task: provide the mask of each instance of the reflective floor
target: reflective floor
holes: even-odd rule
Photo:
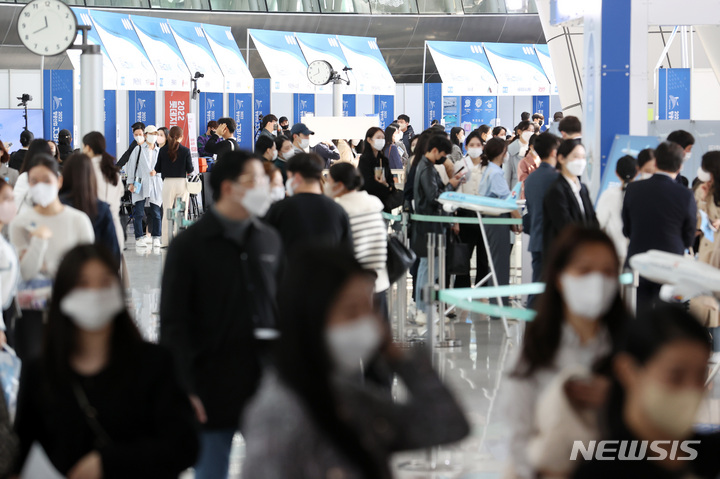
[[[398,479],[439,479],[443,478],[464,479],[492,479],[501,477],[506,453],[503,434],[504,430],[499,398],[503,385],[502,373],[516,353],[518,341],[522,334],[523,323],[510,323],[510,339],[506,338],[501,322],[488,320],[482,317],[471,316],[464,322],[454,326],[456,336],[462,343],[461,347],[450,349],[438,349],[434,358],[437,369],[458,397],[472,424],[472,434],[459,444],[431,451],[422,451],[398,455],[394,460]],[[160,281],[165,250],[155,249],[136,250],[133,246],[124,251],[130,275],[132,307],[146,338],[153,341],[157,339]],[[720,380],[710,385],[710,392],[702,407],[698,423],[720,424]],[[242,458],[242,440],[238,436],[233,456],[232,479],[238,479]],[[187,473],[182,479],[192,479],[192,473]],[[436,465],[434,471],[427,471],[432,464]]]

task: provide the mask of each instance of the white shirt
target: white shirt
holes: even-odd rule
[[[463,163],[466,169],[462,171],[469,173],[466,175],[467,181],[460,186],[460,191],[465,194],[478,195],[480,184],[484,170],[484,169],[479,162],[476,166],[468,155],[463,158]],[[459,161],[458,164],[462,164]]]
[[[597,203],[596,209],[596,213],[600,226],[610,237],[614,243],[622,264],[624,264],[627,253],[629,243],[629,239],[625,238],[623,231],[622,209],[624,197],[624,192],[621,185],[613,184],[602,194]]]
[[[594,338],[583,344],[572,325],[564,322],[559,346],[551,367],[537,370],[529,377],[513,377],[506,374],[507,380],[502,392],[501,402],[504,406],[504,415],[509,427],[509,449],[508,465],[512,466],[517,478],[528,479],[535,477],[527,455],[528,444],[534,433],[536,403],[546,388],[564,367],[583,367],[590,369],[597,360],[607,355],[611,350],[611,343],[609,333],[603,327]],[[518,360],[510,362],[511,367],[510,371],[514,371]]]
[[[114,226],[116,230],[120,251],[124,250],[124,236],[120,219],[120,207],[122,198],[124,194],[124,187],[119,174],[117,174],[117,184],[113,185],[107,180],[101,170],[100,164],[102,156],[92,157],[92,161],[96,177],[97,191],[98,199],[109,204],[112,215]]]
[[[563,178],[567,181],[571,188],[577,201],[581,211],[583,215],[585,215],[585,211],[583,202],[580,193],[582,188],[580,182],[575,176],[574,180],[563,175]]]
[[[0,235],[0,305],[3,308],[0,311],[0,331],[5,330],[5,324],[2,315],[2,310],[7,309],[11,304],[17,293],[17,289],[20,279],[19,262],[15,250],[9,242],[4,237]]]

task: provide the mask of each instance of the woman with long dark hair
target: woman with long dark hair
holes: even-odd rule
[[[198,451],[198,440],[192,408],[176,377],[170,354],[160,347],[143,341],[127,309],[118,273],[119,264],[102,246],[86,245],[69,250],[58,269],[48,316],[47,331],[42,357],[23,364],[15,428],[21,442],[21,456],[16,467],[20,469],[33,443],[38,441],[57,470],[68,478],[131,477],[138,478],[174,478],[193,464]]]
[[[63,169],[63,182],[59,192],[61,202],[87,214],[93,225],[96,244],[102,244],[112,254],[116,261],[121,262],[121,253],[111,211],[107,203],[98,199],[95,173],[91,159],[83,153],[74,153],[66,159]]]
[[[617,177],[621,182],[619,185],[615,184],[608,187],[602,194],[598,200],[596,210],[597,218],[600,226],[614,241],[620,260],[621,266],[625,264],[629,242],[629,239],[624,236],[623,231],[622,206],[627,186],[636,178],[638,171],[637,160],[631,156],[627,155],[620,158],[617,163],[615,172]]]
[[[402,134],[399,129],[399,128],[392,124],[385,129],[385,146],[382,153],[388,158],[389,168],[392,169],[403,169],[403,164],[402,155],[397,145],[402,139]]]
[[[453,151],[448,157],[452,162],[453,164],[461,161],[464,156],[462,146],[465,140],[465,130],[460,127],[453,127],[450,132],[450,139],[453,146]]]
[[[424,353],[409,358],[394,346],[388,330],[373,313],[374,274],[363,268],[348,250],[314,248],[303,252],[289,266],[279,298],[279,328],[281,333],[275,362],[276,370],[266,373],[257,394],[245,412],[241,428],[248,444],[242,476],[257,479],[306,479],[332,477],[339,470],[345,478],[386,479],[392,477],[388,459],[393,452],[458,441],[468,433],[468,425],[459,406],[437,376]],[[360,384],[363,366],[378,356],[383,358],[405,384],[412,399],[404,404],[396,404],[372,383]]]
[[[481,144],[484,146],[489,139],[493,137],[492,130],[490,126],[486,124],[483,124],[475,130],[480,136]],[[467,138],[466,141],[467,144]]]
[[[50,147],[47,141],[43,139],[35,139],[30,142],[27,152],[24,157],[14,189],[14,193],[16,197],[16,203],[19,214],[28,209],[33,207],[32,199],[29,193],[28,171],[29,167],[33,162],[35,156],[42,154],[51,156],[51,152]]]
[[[513,189],[519,180],[518,172],[518,168],[521,161],[525,156],[529,148],[529,140],[535,133],[535,124],[531,121],[523,121],[517,125],[516,130],[518,134],[508,145],[508,151],[509,157],[507,163],[504,168],[506,180],[510,189]]]
[[[379,198],[384,203],[384,211],[389,212],[395,207],[400,206],[400,204],[395,204],[396,189],[392,173],[389,165],[389,161],[383,152],[386,145],[385,135],[382,129],[378,127],[372,127],[366,132],[364,149],[358,163],[358,168],[362,175],[364,183],[363,189],[370,194]],[[402,199],[396,202],[401,203]]]
[[[606,361],[629,319],[620,295],[619,284],[619,262],[612,240],[599,229],[587,229],[575,226],[567,229],[556,241],[545,268],[546,290],[536,299],[537,314],[533,321],[527,324],[519,357],[508,379],[506,390],[505,414],[510,428],[508,465],[514,469],[515,477],[528,479],[544,473],[553,474],[553,470],[537,470],[538,464],[530,461],[529,444],[535,437],[537,420],[536,413],[537,404],[546,388],[568,367],[580,372],[566,384],[568,399],[580,409],[596,415],[604,404],[609,381],[604,377],[608,374]]]
[[[28,172],[29,184],[29,196],[35,206],[21,211],[9,226],[10,241],[17,250],[20,260],[20,270],[23,283],[18,294],[19,304],[22,310],[22,320],[15,322],[15,344],[18,355],[23,359],[30,359],[40,354],[44,325],[44,316],[56,271],[61,260],[67,251],[80,244],[86,244],[95,242],[93,227],[90,220],[86,214],[71,207],[63,205],[58,197],[59,184],[60,178],[57,161],[49,155],[39,154],[31,158]]]
[[[183,139],[183,129],[174,125],[169,131],[167,139],[167,144],[159,150],[155,172],[162,175],[163,182],[162,193],[162,203],[165,209],[171,209],[178,197],[187,205],[189,198],[186,179],[188,174],[194,170],[190,149],[181,144]],[[168,214],[163,216],[162,233],[162,247],[168,247]]]
[[[99,200],[108,204],[112,215],[118,246],[121,253],[124,248],[125,236],[120,219],[120,207],[122,198],[124,194],[124,187],[120,177],[119,170],[115,164],[115,158],[106,151],[106,138],[99,132],[95,131],[87,134],[83,137],[83,152],[91,158],[96,180],[96,193]]]
[[[0,141],[0,178],[4,179],[9,184],[14,187],[17,181],[19,175],[19,171],[9,166],[10,156],[8,150],[4,142]]]
[[[711,351],[707,333],[697,319],[680,308],[669,305],[649,312],[628,324],[628,330],[612,361],[613,376],[603,422],[603,438],[619,445],[620,454],[636,456],[637,460],[621,461],[615,460],[599,461],[589,458],[581,464],[573,477],[580,479],[691,478],[715,479],[720,472],[720,462],[717,457],[720,446],[719,433],[695,433],[693,429],[701,403],[706,393],[707,364]],[[609,459],[618,459],[611,453],[604,455]]]

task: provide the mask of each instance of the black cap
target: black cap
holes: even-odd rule
[[[66,129],[63,129],[59,131],[58,138],[61,139],[68,139],[71,137],[71,133],[70,131]]]
[[[316,134],[313,131],[309,130],[307,126],[303,123],[297,123],[292,126],[291,131],[291,135],[300,134],[308,135],[312,135]]]

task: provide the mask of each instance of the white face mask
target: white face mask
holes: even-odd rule
[[[295,155],[295,151],[296,150],[292,149],[284,153],[283,154],[283,159],[288,160],[294,156]]]
[[[151,145],[156,143],[157,139],[157,135],[148,135],[147,138],[147,143]]]
[[[336,185],[332,185],[329,183],[325,183],[323,187],[323,191],[325,195],[331,198],[333,198],[336,196],[336,192],[334,190],[334,186]]]
[[[697,177],[701,182],[706,183],[712,180],[712,178],[711,174],[706,171],[700,167],[699,167],[697,171]]]
[[[252,215],[259,217],[263,217],[269,209],[272,203],[269,187],[266,185],[258,185],[250,189],[247,189],[241,201],[242,206]]]
[[[286,191],[285,187],[279,186],[275,186],[277,187],[272,187],[271,190],[270,195],[272,202],[276,202],[280,201],[284,199],[286,195]]]
[[[586,159],[576,159],[567,163],[566,166],[570,173],[576,176],[582,176],[585,170],[587,163]]]
[[[142,135],[135,135],[134,138],[137,144],[142,144],[144,140],[144,136]]]
[[[383,139],[374,139],[373,142],[373,148],[378,151],[382,151],[385,145],[385,140]]]
[[[75,289],[62,299],[60,306],[62,313],[69,317],[78,328],[88,331],[97,331],[102,329],[110,323],[125,307],[121,291],[119,286],[114,286],[104,289],[89,289],[79,288]]]
[[[56,186],[48,183],[38,183],[30,188],[29,192],[34,204],[46,207],[50,205],[58,196],[58,190]]]
[[[285,186],[288,198],[293,196],[295,191],[295,187],[293,183],[294,179],[290,176],[286,181]]]
[[[309,139],[301,139],[299,143],[300,150],[301,149],[306,151],[309,147]]]
[[[574,276],[566,273],[562,275],[560,279],[563,297],[567,306],[571,313],[593,321],[601,317],[609,311],[616,297],[618,288],[618,281],[613,278],[609,278],[601,273],[595,272],[580,276]]]
[[[482,147],[471,147],[467,149],[467,152],[471,159],[472,158],[479,158],[482,154],[483,150]]]
[[[360,361],[365,365],[371,359],[378,349],[382,340],[382,335],[377,319],[372,316],[368,316],[356,320],[351,323],[335,326],[326,331],[325,337],[330,356],[338,372],[345,374],[352,374],[360,371]]]
[[[684,162],[686,162],[690,160],[692,156],[692,152],[686,152],[684,156]]]
[[[648,380],[648,384],[644,386],[640,397],[643,404],[643,408],[649,420],[653,422],[658,429],[674,438],[684,438],[691,434],[697,413],[704,396],[703,390],[691,388],[684,388],[677,391],[657,382]]]
[[[522,131],[521,137],[525,143],[528,143],[530,139],[534,134],[534,132],[532,131],[524,131],[523,133]]]
[[[272,161],[275,161],[277,159],[278,155],[278,151],[276,150],[273,151]]]

